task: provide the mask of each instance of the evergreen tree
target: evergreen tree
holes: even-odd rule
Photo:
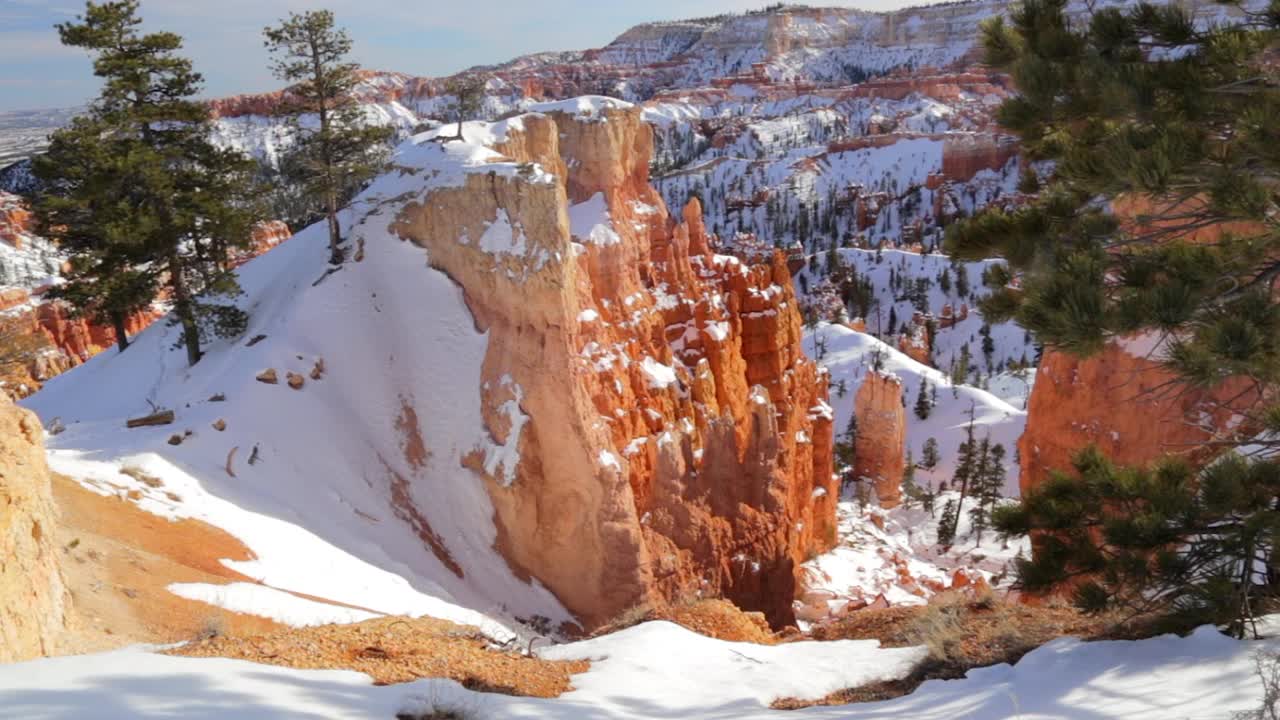
[[[978,468],[971,492],[976,502],[970,511],[971,524],[978,544],[982,542],[982,534],[989,526],[993,511],[1002,496],[1005,477],[1004,462],[1007,452],[1001,443],[992,444],[985,438],[980,444]]]
[[[902,493],[905,499],[904,505],[908,507],[914,502],[919,502],[921,499],[922,491],[917,485],[915,479],[915,472],[916,468],[911,451],[908,450],[906,456],[901,484]]]
[[[84,120],[59,133],[53,140],[89,153],[82,166],[65,171],[44,162],[40,168],[51,190],[37,204],[41,225],[58,235],[57,218],[80,214],[67,232],[73,237],[73,282],[80,282],[66,297],[82,309],[114,318],[136,304],[161,279],[168,288],[190,365],[199,361],[205,332],[228,338],[242,332],[248,316],[236,306],[211,300],[240,293],[226,259],[229,251],[248,242],[254,214],[251,182],[252,162],[236,152],[218,148],[209,141],[208,107],[194,100],[203,80],[180,54],[182,38],[167,32],[139,34],[138,0],[98,3],[88,2],[83,17],[57,26],[63,44],[90,51],[95,75],[103,79],[102,91]]]
[[[110,139],[109,128],[89,117],[77,117],[65,128],[52,133],[47,151],[33,159],[33,170],[45,189],[32,203],[39,232],[57,243],[70,257],[62,275],[64,282],[50,289],[50,296],[67,301],[73,317],[84,317],[113,329],[120,352],[129,347],[126,323],[129,316],[149,306],[158,292],[158,276],[146,269],[148,250],[128,229],[132,210],[116,190],[119,179],[112,156],[120,144]]]
[[[321,201],[328,226],[331,264],[338,265],[344,261],[338,211],[365,182],[385,167],[387,143],[392,134],[391,128],[370,125],[353,91],[359,82],[358,65],[346,60],[353,44],[346,31],[335,27],[334,14],[326,9],[291,14],[276,26],[264,28],[265,44],[273,58],[272,71],[279,79],[292,83],[283,110],[288,113],[295,140],[294,148],[282,164],[286,176],[297,182],[304,193]],[[304,116],[315,116],[316,126],[303,125],[299,119]]]
[[[949,499],[945,505],[942,519],[938,528],[939,546],[948,547],[955,541],[964,502],[969,494],[971,484],[980,470],[981,456],[985,451],[981,445],[975,441],[974,430],[974,421],[975,409],[972,405],[969,412],[970,419],[966,429],[966,440],[959,445],[956,465],[951,482],[951,488],[958,490],[958,498]]]
[[[458,124],[455,140],[463,140],[463,122],[469,118],[477,117],[482,109],[488,79],[484,75],[471,74],[455,76],[446,83],[446,91],[455,97],[453,108]]]
[[[855,444],[857,432],[857,420],[856,413],[852,413],[845,430],[836,440],[834,450],[836,465],[844,480],[841,485],[846,484],[852,476],[852,469],[855,465],[856,457]]]
[[[1162,362],[1186,386],[1210,390],[1229,377],[1261,400],[1238,411],[1238,436],[1225,429],[1203,456],[1246,442],[1269,452],[1247,460],[1231,455],[1198,473],[1178,463],[1161,463],[1150,469],[1116,468],[1093,449],[1077,456],[1072,473],[1057,473],[1039,490],[995,513],[996,528],[1009,533],[1037,531],[1034,557],[1019,564],[1019,583],[1032,593],[1072,585],[1077,603],[1088,611],[1120,606],[1136,612],[1159,611],[1186,627],[1202,622],[1226,623],[1239,635],[1257,609],[1260,586],[1277,573],[1271,549],[1280,522],[1277,450],[1280,426],[1280,306],[1270,290],[1280,273],[1280,122],[1280,81],[1267,53],[1280,38],[1280,7],[1275,2],[1224,24],[1198,24],[1187,6],[1146,4],[1095,9],[1084,24],[1068,22],[1065,0],[1027,0],[1005,20],[991,20],[982,30],[988,64],[1010,74],[1020,92],[999,109],[998,122],[1021,137],[1028,158],[1054,165],[1033,201],[1018,209],[985,211],[948,229],[947,246],[958,257],[1004,256],[1008,263],[980,308],[990,322],[1014,318],[1042,345],[1084,356],[1101,351],[1113,336],[1148,331],[1168,338]]]
[[[932,405],[929,394],[929,384],[927,379],[922,379],[920,384],[915,402],[914,409],[915,415],[922,421],[928,419],[932,409]]]
[[[1072,473],[1057,472],[1017,504],[1000,506],[994,514],[994,526],[1003,533],[1015,535],[1037,532],[1034,556],[1017,563],[1019,586],[1030,592],[1046,592],[1069,582],[1073,584],[1073,600],[1082,609],[1091,613],[1117,607],[1134,614],[1160,612],[1172,630],[1184,630],[1203,624],[1224,624],[1238,638],[1250,630],[1252,618],[1264,611],[1271,589],[1268,584],[1275,567],[1271,550],[1280,531],[1280,511],[1276,511],[1276,497],[1280,495],[1280,466],[1230,454],[1198,473],[1177,460],[1167,460],[1149,469],[1118,468],[1092,447],[1075,456]]]
[[[936,468],[940,460],[937,440],[931,437],[926,440],[922,450],[922,466],[926,469],[931,471]]]

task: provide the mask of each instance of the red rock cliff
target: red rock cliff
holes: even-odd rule
[[[538,578],[588,627],[597,627],[631,606],[701,595],[727,597],[746,609],[765,611],[774,624],[791,623],[800,562],[834,544],[836,487],[832,476],[831,421],[825,379],[800,350],[801,323],[783,256],[759,266],[712,254],[696,201],[673,219],[647,177],[653,136],[635,107],[610,107],[594,120],[558,112],[523,117],[494,148],[511,161],[536,163],[555,177],[541,182],[498,174],[469,174],[460,186],[438,188],[402,212],[395,231],[429,250],[432,263],[459,282],[479,325],[490,334],[481,392],[488,428],[498,444],[512,433],[512,400],[527,419],[519,435],[519,462],[512,475],[487,471],[478,453],[467,463],[484,478],[495,509],[499,549],[518,572]],[[524,258],[489,254],[466,239],[481,237],[500,218],[520,235]],[[568,217],[571,205],[608,209],[597,221],[608,229],[573,235]]]
[[[1174,377],[1140,349],[1127,349],[1120,343],[1110,343],[1100,354],[1084,359],[1050,349],[1043,354],[1029,401],[1027,426],[1018,443],[1020,460],[1020,487],[1023,494],[1043,483],[1052,469],[1068,470],[1074,453],[1089,444],[1096,444],[1106,455],[1121,464],[1143,465],[1167,454],[1192,454],[1208,439],[1239,429],[1239,418],[1234,411],[1255,400],[1241,382],[1228,382],[1211,391],[1196,390],[1173,383]]]

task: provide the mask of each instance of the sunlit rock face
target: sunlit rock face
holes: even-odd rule
[[[402,212],[393,230],[427,249],[432,263],[459,284],[479,327],[489,334],[481,387],[486,425],[500,454],[474,452],[465,463],[484,477],[495,508],[499,549],[518,572],[542,582],[589,628],[638,603],[721,595],[748,609],[764,611],[775,624],[791,622],[799,563],[834,544],[836,490],[832,476],[831,425],[825,377],[800,351],[801,324],[784,257],[753,265],[713,251],[695,200],[673,218],[648,180],[653,135],[636,107],[598,98],[603,107],[587,111],[555,110],[514,118],[486,138],[491,148],[523,169],[516,173],[469,173],[462,182],[434,189]]]

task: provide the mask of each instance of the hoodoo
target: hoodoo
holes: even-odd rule
[[[426,249],[432,264],[459,284],[478,325],[489,334],[479,391],[492,446],[466,455],[465,463],[483,477],[493,503],[500,551],[517,570],[544,583],[586,626],[596,626],[633,605],[699,595],[723,595],[750,609],[763,610],[774,623],[790,622],[798,567],[807,555],[830,548],[835,538],[830,415],[825,379],[800,350],[800,319],[783,256],[759,266],[712,252],[696,198],[674,219],[647,180],[653,138],[638,109],[617,101],[591,97],[516,118],[489,129],[468,126],[468,137],[493,132],[492,150],[518,164],[516,173],[468,173],[463,183],[433,190],[400,212],[393,231]]]

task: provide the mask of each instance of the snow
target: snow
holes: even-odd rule
[[[1018,493],[1018,466],[1014,459],[1014,449],[1026,425],[1026,411],[984,390],[968,385],[953,385],[946,374],[918,362],[872,336],[840,325],[819,323],[814,330],[805,332],[804,351],[830,372],[833,389],[831,401],[835,410],[835,433],[844,433],[853,412],[853,400],[878,352],[885,370],[901,379],[907,410],[907,447],[917,464],[922,460],[924,442],[933,437],[938,443],[940,462],[934,470],[917,468],[916,481],[922,488],[930,483],[936,488],[952,479],[959,444],[963,441],[972,410],[976,438],[990,437],[992,444],[999,443],[1006,448],[1004,495],[1015,498]],[[921,383],[926,381],[937,390],[937,403],[926,420],[919,420],[912,411]]]
[[[633,107],[632,103],[605,96],[591,95],[560,100],[528,104],[527,111],[545,113],[559,112],[583,118],[596,119],[600,121],[605,121],[604,111],[608,109],[624,109]]]
[[[350,671],[295,670],[226,659],[170,657],[134,647],[108,653],[39,660],[0,666],[0,704],[9,716],[31,720],[144,720],[176,717],[305,720],[317,718],[389,718],[402,711],[423,711],[433,704],[471,709],[476,717],[621,720],[684,717],[774,720],[797,716],[826,719],[1003,720],[1225,718],[1261,704],[1261,686],[1253,673],[1254,652],[1280,649],[1275,641],[1235,641],[1205,627],[1185,638],[1165,636],[1139,641],[1082,642],[1063,637],[1029,653],[1017,664],[970,670],[963,679],[926,682],[911,695],[886,701],[788,711],[769,710],[767,704],[780,696],[814,697],[873,679],[899,677],[923,654],[922,648],[880,649],[875,641],[805,642],[761,646],[712,640],[658,621],[600,638],[540,651],[545,657],[590,657],[592,669],[573,678],[574,690],[554,700],[474,693],[446,680],[421,680],[406,684],[375,686],[369,677]]]
[[[202,362],[188,369],[174,326],[158,321],[137,337],[127,353],[110,350],[52,381],[24,403],[47,422],[60,417],[67,430],[49,439],[52,467],[103,493],[142,492],[141,508],[170,517],[193,517],[224,529],[247,545],[255,560],[225,563],[265,586],[383,613],[433,616],[491,627],[519,616],[543,615],[559,623],[570,616],[544,587],[518,578],[495,549],[493,510],[481,478],[463,466],[462,457],[479,450],[501,481],[515,478],[514,447],[523,425],[518,386],[500,409],[513,423],[502,445],[488,435],[481,413],[481,374],[487,343],[453,281],[430,266],[427,253],[386,230],[404,202],[420,199],[432,188],[451,185],[468,172],[493,170],[536,183],[542,179],[520,175],[514,163],[492,162],[492,151],[468,142],[431,143],[429,132],[402,143],[392,162],[403,170],[380,176],[341,217],[345,237],[365,241],[365,259],[326,276],[326,231],[315,225],[238,270],[245,293],[239,302],[252,316],[242,339],[212,341]],[[265,367],[307,375],[322,357],[326,373],[299,391],[253,379]],[[125,430],[123,419],[149,413],[151,404],[175,410],[179,419],[171,426]],[[137,465],[164,484],[155,490],[119,473]],[[448,557],[437,556],[419,533],[431,533]],[[407,451],[415,433],[426,451],[424,460]],[[181,446],[168,445],[169,436],[192,430]],[[465,578],[450,571],[450,558],[465,570]],[[225,433],[209,429],[218,418],[226,421]],[[250,348],[244,338],[267,336]]]
[[[605,468],[609,468],[620,471],[621,467],[619,460],[615,454],[606,449],[602,449],[599,454],[597,461],[600,467]]]
[[[1007,588],[1014,579],[1011,562],[1018,554],[1029,555],[1031,547],[1027,538],[1012,538],[1006,544],[990,529],[978,537],[973,531],[969,513],[976,503],[968,497],[962,507],[954,545],[945,551],[937,546],[937,527],[942,508],[948,500],[957,498],[958,493],[948,492],[937,497],[934,515],[919,507],[899,507],[888,510],[873,506],[861,507],[850,501],[839,502],[837,511],[840,541],[834,549],[806,563],[804,569],[808,590],[828,592],[828,611],[838,612],[849,602],[870,602],[881,594],[890,605],[923,605],[936,591],[929,586],[948,588],[957,569],[964,569],[971,579],[980,575],[996,588]],[[904,563],[914,581],[908,582],[898,573],[899,563]]]
[[[376,613],[309,600],[265,586],[241,582],[224,585],[201,583],[175,583],[168,586],[169,591],[181,597],[206,603],[234,612],[262,616],[293,627],[304,627],[338,623],[342,624],[353,623],[378,617]]]
[[[587,200],[570,206],[568,210],[571,236],[584,243],[603,246],[620,244],[621,239],[614,228],[603,193],[598,191]]]
[[[644,374],[651,389],[666,389],[677,382],[675,370],[671,366],[660,363],[650,356],[645,356],[641,362],[641,369]]]

